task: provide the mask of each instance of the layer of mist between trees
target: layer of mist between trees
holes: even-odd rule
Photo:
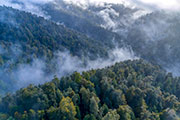
[[[102,6],[102,10],[98,15],[104,19],[106,23],[103,24],[108,28],[107,29],[117,32],[120,36],[124,36],[122,37],[118,37],[115,39],[124,39],[124,42],[127,42],[132,48],[135,53],[139,56],[151,62],[156,64],[157,63],[161,65],[167,70],[174,73],[174,75],[179,75],[178,68],[175,66],[178,66],[178,59],[176,54],[175,57],[170,59],[169,60],[169,56],[173,55],[170,53],[174,53],[175,50],[178,55],[178,51],[179,50],[175,49],[172,51],[173,45],[179,45],[177,44],[173,44],[169,45],[169,41],[165,45],[163,40],[160,39],[167,39],[166,37],[167,35],[171,37],[172,33],[164,34],[168,31],[166,30],[172,25],[166,21],[170,20],[169,19],[169,18],[162,20],[163,17],[164,19],[167,15],[165,13],[164,17],[160,12],[160,17],[153,17],[152,18],[149,23],[144,23],[142,24],[141,22],[146,20],[148,17],[155,16],[150,14],[149,14],[139,19],[134,23],[133,27],[131,27],[127,29],[129,31],[126,31],[126,25],[124,29],[124,27],[117,25],[119,21],[113,22],[113,21],[117,19],[119,17],[115,6],[111,8],[111,6],[108,10],[108,5],[106,6]],[[28,67],[32,67],[32,68],[37,66],[38,69],[44,69],[44,59],[43,61],[39,60],[33,60],[31,61],[36,61],[31,65],[27,65],[21,64],[23,65],[18,68],[23,71],[22,66],[26,67],[27,66],[31,72],[34,70]],[[1,21],[4,22],[10,22],[7,24],[11,24],[17,27],[18,27],[18,24],[13,21],[15,20],[11,19],[6,19],[3,17],[1,17]],[[79,64],[77,65],[71,65],[74,66],[82,66],[88,63],[84,62],[86,58],[80,60],[76,60],[81,62],[75,62]],[[136,13],[137,11],[136,9],[132,10],[127,8],[127,11],[129,11],[129,16],[130,17],[126,16],[127,18],[132,17],[133,13]],[[43,76],[44,74],[43,72],[39,71],[37,71],[37,76]],[[72,69],[74,68],[70,66],[69,70],[65,67],[62,68],[65,69],[66,73]],[[102,62],[94,62],[93,65],[95,64],[104,63],[103,60],[99,60]],[[91,10],[95,12],[97,8],[92,6]],[[124,32],[119,32],[125,29],[127,35],[124,35]],[[143,28],[139,33],[134,33],[140,29]],[[104,15],[104,11],[106,11],[109,10],[108,13]],[[165,28],[160,30],[162,31],[158,31],[162,26]],[[13,18],[14,14],[13,11],[11,14],[12,18]],[[111,43],[111,45],[114,41],[112,42],[111,40],[106,43]],[[80,9],[75,7],[71,6],[74,9]],[[117,29],[112,26],[119,26]],[[99,17],[95,16],[94,20],[97,20],[96,17],[98,18]],[[82,14],[83,18],[87,17]],[[164,49],[160,51],[158,50],[161,49],[163,48]],[[107,59],[106,64],[108,64],[108,60]],[[35,65],[39,63],[39,66]],[[27,81],[33,81],[31,79]],[[111,23],[115,25],[110,25]],[[113,35],[111,38],[115,37]],[[172,39],[169,37],[170,41]],[[165,48],[167,50],[163,51]],[[95,22],[98,24],[98,22],[94,21]],[[174,42],[176,43],[176,39]],[[162,54],[163,52],[163,56],[161,56]],[[104,65],[100,65],[98,66],[102,66]],[[129,21],[128,23],[125,24],[129,24]],[[101,26],[103,25],[99,24]],[[85,68],[82,69],[85,70]],[[114,17],[109,17],[112,16]],[[105,20],[108,19],[110,20]],[[100,23],[103,21],[99,22]],[[29,82],[32,83],[34,82]],[[36,82],[39,83],[41,82]],[[156,16],[156,12],[155,15]]]
[[[1,58],[1,67],[0,72],[1,80],[0,78],[1,86],[1,93],[12,92],[21,88],[24,87],[28,86],[30,84],[36,84],[34,85],[42,84],[50,80],[55,76],[61,77],[69,75],[76,71],[79,72],[86,71],[91,69],[104,68],[104,67],[112,65],[118,62],[130,59],[138,59],[130,48],[116,48],[108,52],[108,54],[109,58],[103,58],[99,57],[94,60],[90,60],[87,56],[82,57],[74,56],[67,50],[63,52],[62,51],[56,52],[54,53],[54,57],[49,60],[46,58],[33,58],[33,55],[29,63],[24,62],[20,63],[19,62],[23,53],[23,52],[20,45],[17,44],[10,47],[11,50],[9,54],[5,49],[4,50],[1,46],[0,52],[2,56],[6,54],[7,56],[7,54],[12,58],[4,62]]]
[[[52,0],[39,0],[41,1],[29,0],[23,2],[17,0],[13,2],[14,7],[21,10],[30,12],[37,15],[30,14],[6,7],[0,7],[0,31],[2,31],[0,35],[0,92],[3,96],[7,92],[15,92],[12,94],[8,94],[0,100],[0,118],[5,120],[10,119],[23,119],[27,120],[36,119],[70,119],[74,120],[78,119],[89,120],[109,120],[113,119],[118,120],[136,119],[141,120],[149,119],[164,120],[178,120],[180,112],[179,94],[180,90],[179,77],[175,77],[170,73],[167,74],[161,67],[169,71],[178,76],[179,72],[180,53],[179,48],[179,34],[178,30],[180,27],[178,13],[167,12],[163,11],[149,13],[143,10],[128,8],[124,5],[104,4],[97,6],[90,5],[86,9],[70,4],[61,4],[54,9],[54,4],[48,4]],[[138,59],[142,58],[152,63],[162,65],[160,66],[155,66],[144,61],[139,60],[116,63],[121,61]],[[0,1],[0,4],[10,4],[9,1]],[[52,16],[59,13],[58,17]],[[36,15],[45,17],[45,19],[41,17],[37,17]],[[60,0],[59,3],[64,3]],[[91,17],[91,19],[86,18]]]
[[[27,88],[23,88],[12,94],[8,94],[0,100],[0,119],[4,120],[8,119],[23,120],[33,120],[31,119],[38,120],[45,119],[60,120],[58,119],[65,120],[112,120],[137,120],[135,119],[144,120],[179,120],[180,106],[179,100],[180,82],[178,77],[174,78],[169,72],[168,74],[158,66],[150,64],[145,61],[141,60],[129,60],[124,62],[116,63],[115,65],[100,69],[96,69],[81,73],[77,72],[67,76],[60,79],[55,76],[53,80],[44,84],[36,86],[30,84]]]
[[[101,4],[85,3],[87,8],[82,8],[77,4],[73,3],[73,4],[61,0],[59,1],[48,1],[44,0],[41,2],[32,1],[22,2],[3,2],[0,4],[8,5],[14,7],[14,8],[19,7],[19,9],[30,12],[34,14],[42,13],[44,14],[40,16],[46,15],[45,19],[49,17],[48,19],[64,25],[80,32],[87,35],[87,36],[103,43],[104,47],[114,48],[114,41],[119,43],[119,45],[123,44],[127,44],[131,46],[133,51],[140,57],[147,60],[152,63],[158,64],[165,68],[167,71],[172,72],[177,76],[179,75],[179,69],[175,66],[179,66],[179,59],[178,38],[179,33],[178,32],[179,25],[178,21],[179,19],[177,11],[171,11],[166,9],[162,10],[158,9],[152,10],[154,9],[149,10],[136,6],[137,7],[126,6],[122,4],[111,4],[105,3]],[[36,10],[41,10],[34,12],[30,11],[27,7],[29,5]],[[10,24],[14,24],[14,21],[9,20]],[[23,5],[25,9],[21,9]]]
[[[66,26],[81,32],[93,38],[104,42],[110,45],[115,41],[121,44],[127,44],[132,47],[133,51],[140,57],[154,64],[160,65],[169,72],[173,72],[174,76],[179,76],[179,63],[180,59],[179,54],[180,52],[178,48],[179,42],[179,35],[178,31],[179,27],[179,11],[173,11],[165,9],[164,10],[158,9],[153,10],[153,9],[149,10],[141,8],[134,8],[126,6],[119,4],[101,4],[97,5],[89,3],[85,9],[82,8],[74,3],[75,4],[65,4],[61,2],[59,4],[55,3],[56,8],[54,8],[50,5],[43,8],[44,12],[45,10],[49,16],[51,16],[50,20],[62,23]],[[105,40],[102,36],[104,36],[103,33],[107,35]],[[93,33],[92,31],[97,31],[97,29],[102,32],[97,32]],[[58,12],[60,16],[55,16]],[[75,23],[71,24],[75,18]],[[78,18],[78,15],[82,17]],[[90,20],[87,18],[91,18]]]

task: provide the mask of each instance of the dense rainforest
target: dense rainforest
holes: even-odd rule
[[[1,99],[0,108],[0,119],[3,120],[45,120],[43,119],[50,120],[179,120],[178,115],[180,112],[180,78],[174,78],[171,73],[167,73],[158,66],[153,65],[146,62],[142,60],[138,60],[130,61],[131,60],[123,62],[117,63],[115,65],[101,69],[93,70],[88,71],[81,74],[76,72],[69,76],[60,79],[55,76],[53,80],[42,85],[36,86],[30,84],[27,88],[23,88],[19,90],[14,94],[8,94]]]
[[[102,47],[100,47],[104,44],[96,40],[86,37],[86,35],[80,33],[67,28],[62,25],[57,25],[56,23],[46,20],[42,17],[38,17],[29,13],[17,10],[7,7],[0,7],[0,17],[1,15],[0,24],[0,35],[1,47],[5,49],[9,49],[12,44],[19,44],[22,48],[23,53],[24,51],[23,57],[26,56],[32,55],[36,57],[45,57],[52,58],[53,52],[57,51],[57,50],[61,51],[65,49],[68,49],[71,53],[72,55],[81,56],[88,54],[91,59],[96,59],[94,58],[98,56],[96,55],[102,56],[106,56],[107,54],[107,50]],[[2,56],[2,59],[9,59],[7,58],[3,58],[7,56]]]
[[[149,13],[140,8],[128,7],[122,4],[113,4],[105,3],[98,5],[92,4],[84,6],[80,6],[60,0],[53,0],[44,4],[32,0],[24,2],[17,0],[12,0],[10,4],[15,4],[19,10],[12,8],[14,7],[1,6],[2,2],[0,4],[0,120],[180,120],[180,76],[179,64],[180,60],[179,37],[180,19],[178,13],[169,13],[165,11],[157,11]],[[26,9],[27,2],[31,8],[43,13],[42,16]],[[116,58],[111,55],[113,50],[115,50],[115,56],[121,56]],[[100,63],[101,63],[108,67],[101,68]],[[113,61],[119,61],[114,64],[108,64]],[[137,60],[126,60],[132,58]],[[58,54],[62,52],[62,57]]]
[[[92,60],[99,57],[106,58],[108,57],[108,48],[102,47],[104,43],[97,41],[99,40],[92,39],[83,34],[70,29],[62,25],[59,25],[54,22],[48,21],[41,17],[38,17],[29,13],[3,6],[2,8],[0,5],[0,65],[0,93],[9,92],[14,90],[16,86],[12,87],[13,84],[16,84],[17,79],[9,75],[13,71],[17,71],[17,66],[26,63],[30,64],[35,59],[43,59],[47,65],[46,70],[47,74],[56,71],[55,67],[56,63],[52,63],[52,59],[55,58],[59,51],[69,51],[72,56],[77,56],[81,59],[85,61],[85,57]]]

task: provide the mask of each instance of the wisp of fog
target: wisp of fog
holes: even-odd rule
[[[21,64],[16,70],[12,72],[12,76],[16,75],[18,80],[17,81],[18,88],[24,87],[30,84],[40,84],[44,82],[52,79],[55,74],[61,77],[65,75],[70,74],[75,71],[81,72],[84,71],[97,68],[101,68],[112,65],[114,63],[130,59],[137,59],[137,58],[132,50],[127,48],[113,48],[109,53],[110,58],[106,60],[102,59],[103,58],[98,58],[94,61],[88,60],[86,66],[82,65],[85,63],[81,59],[75,56],[71,56],[68,51],[64,52],[57,52],[57,58],[53,58],[56,64],[58,60],[58,68],[56,72],[52,75],[46,76],[44,72],[45,64],[44,60],[35,59],[32,64]],[[103,6],[103,2],[110,3],[119,4],[123,4],[133,9],[136,7],[144,8],[140,9],[129,16],[124,16],[124,19],[120,21],[113,20],[112,17],[117,18],[120,16],[115,10],[110,7],[108,7],[97,13],[96,14],[100,16],[105,20],[105,24],[101,24],[101,27],[112,30],[120,34],[128,34],[125,32],[121,32],[125,29],[121,29],[116,26],[121,26],[121,24],[129,26],[127,28],[133,24],[135,20],[147,14],[152,12],[154,10],[179,10],[180,3],[176,0],[166,0],[162,2],[161,0],[129,0],[127,1],[121,0],[117,2],[116,0],[109,1],[105,0],[101,0],[97,1],[93,0],[65,0],[66,4],[74,4],[78,6],[85,5],[84,9],[88,9],[87,5],[88,6],[92,5]],[[27,0],[23,1],[19,0],[13,1],[15,0],[1,0],[0,3],[1,6],[8,6],[34,14],[44,17],[45,19],[49,19],[51,16],[46,15],[46,12],[42,10],[41,6],[50,3],[56,3],[56,0]],[[141,26],[143,30],[149,38],[151,40],[155,40],[165,35],[160,33],[158,30],[165,26],[170,25],[165,21],[161,19],[159,26],[153,23],[149,26]],[[0,21],[6,22],[6,18],[1,16]],[[4,51],[0,46],[0,53],[2,54]],[[169,27],[164,27],[165,31]],[[14,24],[12,19],[10,23]],[[31,74],[33,71],[34,75]],[[173,6],[173,9],[170,8]]]

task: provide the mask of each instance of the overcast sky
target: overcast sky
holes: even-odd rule
[[[130,0],[133,1],[138,4],[138,3],[148,7],[155,8],[165,9],[172,10],[179,10],[180,8],[180,0]]]
[[[120,3],[124,2],[128,4],[128,2],[134,3],[138,6],[150,8],[163,9],[175,10],[179,10],[180,8],[180,0],[65,0],[66,1],[73,1],[73,3],[80,2],[86,4],[87,2],[88,1],[89,3],[93,3],[96,2],[96,3],[100,2],[115,3]]]
[[[146,8],[153,9],[151,10],[156,9],[161,9],[176,10],[180,10],[180,0],[65,0],[63,1],[68,1],[68,2],[70,1],[76,4],[77,2],[77,4],[82,3],[80,4],[96,3],[102,2],[113,3],[122,3],[126,4],[133,3],[135,4],[134,5]],[[18,0],[16,1],[22,1],[20,2],[27,3],[28,3],[29,6],[29,3],[36,3],[41,4],[54,1],[55,0],[22,0],[24,1]],[[10,3],[14,0],[0,0],[0,5],[12,6],[12,3]],[[19,7],[17,6],[19,5],[15,6],[17,4],[13,4],[13,7]],[[132,5],[133,5],[133,4],[129,4]]]

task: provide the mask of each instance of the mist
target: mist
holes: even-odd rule
[[[151,11],[163,9],[164,10],[176,10],[176,11],[180,9],[180,1],[176,0],[162,0],[164,1],[160,0],[110,0],[112,1],[106,0],[65,0],[65,2],[67,2],[75,4],[79,6],[80,6],[84,5],[85,6],[83,7],[88,6],[91,4],[102,5],[102,3],[108,3],[119,4],[123,4],[127,7],[140,7],[144,9],[151,10]]]
[[[19,25],[16,21],[16,17],[13,11],[3,10],[1,8],[0,13],[0,17],[1,15],[0,19],[0,23],[2,23],[10,25],[14,27],[18,27]],[[6,16],[9,15],[9,17]]]
[[[104,4],[104,3],[117,4],[122,4],[126,7],[133,8],[141,8],[146,10],[147,11],[163,10],[176,11],[180,10],[180,2],[177,0],[139,0],[110,0],[112,1],[106,0],[61,0],[57,1],[59,0],[23,0],[25,1],[17,0],[1,0],[0,3],[1,6],[8,6],[17,9],[25,11],[30,12],[33,14],[47,18],[51,16],[47,16],[45,11],[42,10],[41,7],[42,6],[46,4],[52,3],[56,3],[56,5],[60,1],[62,1],[67,4],[72,4],[76,5],[85,9],[88,9],[89,6],[100,6]]]
[[[43,18],[47,19],[50,17],[46,15],[44,11],[43,12],[41,8],[40,7],[40,6],[54,1],[55,0],[22,0],[24,1],[20,0],[1,0],[0,2],[0,6],[5,6],[12,7],[12,8],[24,11],[29,12],[38,16],[45,17]]]
[[[88,7],[94,5],[97,7],[105,8],[97,12],[92,11],[97,15],[101,17],[105,22],[99,25],[106,29],[111,30],[123,36],[126,38],[132,28],[132,27],[136,27],[141,28],[142,32],[146,39],[144,39],[147,43],[151,44],[158,41],[163,39],[172,34],[171,32],[167,32],[171,25],[168,21],[168,19],[162,19],[158,18],[153,22],[137,25],[136,22],[143,17],[150,14],[155,11],[160,10],[164,10],[169,11],[173,5],[173,10],[178,10],[179,6],[179,2],[175,0],[170,5],[167,1],[162,4],[162,2],[158,0],[154,1],[137,0],[125,1],[121,0],[117,2],[117,0],[108,1],[102,0],[98,1],[92,0],[83,0],[79,1],[65,0],[64,2],[68,4],[73,4],[83,8],[84,9],[88,9]],[[11,72],[11,76],[17,76],[17,88],[25,87],[29,84],[41,84],[48,81],[52,79],[55,74],[60,77],[71,74],[75,71],[81,72],[86,71],[91,69],[102,68],[112,65],[118,62],[130,59],[137,59],[141,57],[141,55],[136,56],[133,50],[128,48],[120,48],[116,47],[109,51],[109,59],[105,60],[101,58],[98,58],[94,61],[92,61],[87,58],[87,61],[85,62],[76,56],[72,56],[69,51],[63,52],[57,52],[55,57],[52,62],[57,64],[57,71],[47,76],[44,71],[46,67],[45,60],[38,59],[34,59],[31,64],[22,64],[18,66],[15,70]],[[16,0],[17,1],[11,0],[1,0],[0,5],[3,6],[3,5],[12,7],[23,11],[30,12],[35,15],[45,17],[43,18],[48,19],[52,16],[47,15],[45,11],[41,9],[41,5],[42,6],[49,3],[57,3],[57,0],[28,0],[24,1]],[[122,14],[119,13],[109,6],[102,2],[117,4],[122,4],[132,10],[128,15]],[[174,66],[166,68],[169,72],[173,72],[177,75],[179,75],[177,71],[178,69],[175,64]],[[4,14],[0,19],[0,21],[6,22],[9,21],[12,25],[18,26],[13,21],[13,19],[7,21]],[[0,53],[2,54],[4,51],[0,46]],[[17,53],[16,57],[22,53]],[[157,61],[162,62],[162,59]],[[152,52],[156,52],[154,49]],[[10,64],[13,61],[9,61]]]
[[[35,59],[29,64],[20,64],[15,68],[8,73],[9,77],[5,76],[3,77],[3,73],[5,75],[2,70],[0,72],[2,76],[0,77],[7,79],[5,80],[12,79],[8,81],[14,80],[12,88],[16,90],[21,88],[26,87],[30,84],[38,85],[52,80],[55,75],[61,78],[61,77],[71,75],[74,71],[78,72],[87,71],[93,69],[102,68],[113,65],[114,64],[121,61],[128,60],[138,59],[130,49],[126,48],[115,48],[115,49],[109,52],[110,58],[105,60],[101,58],[97,58],[96,60],[88,60],[84,61],[80,59],[80,58],[76,56],[72,56],[69,51],[60,52],[56,52],[56,56],[55,58],[51,60],[51,64],[55,64],[56,68],[54,68],[55,70],[53,73],[47,74],[45,70],[48,69],[46,65],[45,59]]]
[[[180,76],[180,65],[179,63],[180,61],[178,57],[179,51],[178,47],[179,27],[179,23],[180,17],[179,19],[180,2],[176,0],[164,0],[166,1],[158,0],[130,0],[125,2],[123,1],[108,1],[110,2],[102,1],[96,1],[90,0],[88,1],[84,0],[78,2],[69,0],[69,4],[73,4],[83,8],[84,9],[92,10],[87,7],[90,6],[95,6],[102,9],[99,11],[92,11],[104,20],[100,25],[102,27],[106,29],[119,34],[119,35],[124,37],[122,40],[130,42],[126,44],[130,45],[133,49],[133,50],[139,57],[159,65],[169,72],[172,72],[174,76]],[[115,3],[123,4],[125,7],[130,9],[130,12],[123,14],[120,12],[115,10],[111,5],[102,2],[111,3]],[[124,11],[127,9],[121,9]],[[139,47],[137,47],[139,43]]]
[[[57,38],[61,39],[57,34],[55,37],[50,36],[46,38],[46,35],[40,33],[48,27],[40,26],[44,29],[39,32],[39,28],[33,30],[38,37],[36,39],[32,34],[26,36],[26,34],[23,42],[26,44],[26,39],[32,39],[36,42],[28,41],[28,45],[23,47],[10,36],[10,42],[6,44],[6,38],[1,45],[0,43],[0,93],[3,97],[8,91],[13,93],[17,90],[32,85],[41,85],[52,80],[55,77],[61,78],[69,76],[75,72],[80,72],[104,68],[114,65],[116,63],[129,60],[143,59],[161,67],[153,67],[149,69],[143,64],[134,67],[135,75],[128,76],[130,68],[125,71],[125,75],[130,82],[125,80],[121,82],[119,80],[116,85],[123,84],[117,88],[117,94],[123,93],[125,97],[125,105],[126,103],[126,92],[130,86],[123,83],[132,84],[136,84],[132,88],[135,95],[139,93],[145,94],[141,99],[141,107],[151,105],[151,96],[157,98],[162,105],[159,106],[156,100],[155,103],[159,108],[156,109],[153,105],[151,111],[157,110],[152,115],[162,116],[165,112],[165,119],[169,120],[174,119],[179,119],[179,113],[173,110],[176,106],[172,109],[166,108],[165,104],[169,104],[169,101],[174,100],[172,106],[177,98],[174,96],[175,95],[179,95],[174,92],[177,88],[172,89],[169,93],[174,94],[169,97],[168,89],[170,85],[169,84],[170,79],[174,80],[169,73],[166,77],[164,70],[161,74],[161,68],[166,70],[168,72],[172,72],[174,76],[180,76],[180,52],[179,45],[180,31],[179,33],[180,25],[179,18],[180,2],[176,0],[110,0],[112,1],[104,0],[28,0],[23,1],[19,0],[0,0],[0,6],[8,6],[22,11],[29,12],[34,15],[34,19],[29,22],[36,25],[40,23],[41,25],[46,23],[32,21],[36,19],[36,15],[42,17],[47,21],[57,24],[61,29],[58,29],[53,32],[61,35],[72,42],[67,43],[62,40],[55,45],[54,39]],[[21,22],[17,23],[13,11],[6,13],[2,8],[2,12],[0,9],[0,23],[8,28],[14,27],[18,28]],[[107,84],[110,88],[107,93],[115,91],[116,83]],[[132,104],[126,109],[133,113],[136,108]],[[146,93],[146,88],[140,87],[144,85],[149,87],[148,91],[152,92],[155,91],[155,96],[151,93]],[[103,39],[93,38],[93,35],[105,36]],[[56,19],[58,9],[63,16]],[[30,28],[26,30],[31,34],[31,29],[36,27],[30,24]],[[76,38],[81,38],[81,34],[86,36],[81,39],[90,40],[86,42]],[[161,84],[158,83],[161,79],[165,79],[165,83]],[[48,29],[48,33],[57,27],[54,25],[52,29]],[[68,26],[69,23],[76,24],[74,28],[70,25]],[[80,49],[75,49],[70,45],[74,45]],[[14,29],[15,38],[18,33]],[[90,35],[91,30],[97,32]],[[79,41],[78,46],[74,40],[74,39]],[[165,109],[159,115],[160,109]],[[149,115],[148,108],[144,109]],[[91,39],[95,44],[90,44]],[[68,18],[72,18],[72,22],[68,20]],[[35,49],[33,52],[27,49]],[[66,29],[67,32],[60,32]],[[97,48],[101,48],[100,45],[102,45],[102,49],[95,49]],[[62,22],[67,20],[67,24]],[[22,39],[18,35],[17,39]],[[104,44],[99,44],[99,42],[104,42]],[[93,45],[93,50],[89,48]],[[106,36],[102,33],[107,33],[107,36]],[[99,107],[98,109],[103,109],[103,107]],[[91,19],[87,18],[92,15]],[[156,90],[156,81],[157,83],[157,91]],[[5,17],[9,15],[13,17]],[[78,31],[78,29],[82,29],[82,31]],[[104,39],[108,36],[108,40]],[[139,75],[141,71],[143,75]],[[143,82],[147,80],[147,84]],[[42,98],[38,98],[39,102]],[[62,44],[59,49],[59,44]],[[166,83],[169,86],[166,88]],[[137,76],[136,78],[136,73],[138,70]],[[87,23],[89,25],[83,25]],[[51,46],[51,40],[53,41]],[[148,74],[149,72],[154,74]],[[121,77],[117,79],[121,80]],[[121,86],[123,90],[120,90]],[[40,50],[36,48],[41,48]],[[90,92],[87,87],[88,92]],[[105,97],[107,97],[105,92]]]
[[[176,0],[130,0],[130,2],[136,5],[136,6],[151,10],[151,11],[160,10],[165,10],[176,11],[180,10],[180,1]]]

